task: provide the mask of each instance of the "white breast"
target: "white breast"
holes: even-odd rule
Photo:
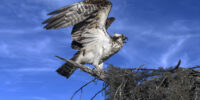
[[[83,62],[92,64],[93,63],[99,61],[107,55],[108,55],[111,49],[111,45],[112,45],[110,42],[110,37],[107,37],[103,30],[97,29],[94,29],[90,30],[90,31],[98,33],[98,36],[97,36],[95,41],[88,44],[86,44],[88,45],[84,47],[83,50],[86,50],[86,54],[84,56],[82,60]]]

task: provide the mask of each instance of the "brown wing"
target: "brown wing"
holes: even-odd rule
[[[68,6],[62,8],[57,10],[50,13],[48,14],[50,15],[55,14],[55,15],[49,18],[42,23],[44,24],[48,24],[43,28],[50,29],[55,29],[71,26],[79,23],[83,21],[89,17],[90,17],[90,15],[99,9],[98,5],[94,4],[87,3],[83,2],[81,2]]]
[[[89,24],[87,24],[92,22],[88,22],[92,20],[90,19],[94,19],[94,16],[95,14],[89,18],[87,18],[91,20],[87,20],[74,26],[72,33],[74,33],[78,31],[83,31],[84,28],[85,30],[86,26],[87,28]],[[81,43],[74,41],[72,41],[71,46],[73,49],[81,49],[83,46]],[[111,17],[107,19],[106,22],[105,28],[108,29],[109,27],[115,19],[114,17]],[[79,34],[75,34],[79,36],[76,37],[81,37],[81,33]]]
[[[85,1],[81,2],[68,6],[62,8],[57,10],[50,13],[49,12],[50,15],[55,14],[55,15],[44,21],[43,24],[48,24],[43,28],[50,29],[56,29],[70,26],[74,25],[74,27],[72,31],[72,39],[74,40],[72,43],[72,48],[76,49],[81,47],[93,41],[93,43],[96,41],[98,41],[98,38],[104,36],[108,37],[108,34],[106,33],[102,33],[102,32],[100,33],[105,35],[101,35],[95,32],[91,32],[92,27],[93,28],[101,27],[109,27],[112,22],[112,19],[109,19],[109,22],[106,24],[107,17],[109,12],[111,8],[112,4],[107,0],[83,0]],[[106,17],[102,18],[102,15]],[[100,29],[98,30],[102,30],[102,31],[104,30]]]

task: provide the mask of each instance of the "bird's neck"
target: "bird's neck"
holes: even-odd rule
[[[122,43],[118,41],[113,41],[112,48],[113,48],[112,52],[116,53],[117,52],[122,48],[123,44],[123,41]]]

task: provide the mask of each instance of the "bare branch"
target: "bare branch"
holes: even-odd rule
[[[73,98],[81,89],[81,97],[82,95],[82,89],[92,82],[96,80],[96,78],[93,79],[84,85],[74,92],[74,93],[71,98],[71,100],[73,100]]]
[[[101,80],[105,81],[105,80],[106,74],[105,76],[106,72],[102,70],[91,69],[90,67],[89,67],[75,62],[71,60],[66,59],[58,56],[55,56],[58,58],[64,61],[66,61],[72,66],[79,68],[83,71],[98,79]]]
[[[137,70],[141,68],[146,64],[144,64],[140,66],[136,69],[136,73],[138,73],[139,70]]]
[[[176,65],[174,69],[176,70],[180,67],[181,61],[182,60],[179,60],[177,65]]]
[[[197,66],[189,68],[189,69],[193,69],[200,68],[200,64],[199,66]]]
[[[159,86],[156,87],[156,90],[158,90],[162,84],[163,84],[167,77],[164,77]]]
[[[106,86],[95,94],[91,99],[92,100],[100,93],[104,91],[108,86],[107,84]]]

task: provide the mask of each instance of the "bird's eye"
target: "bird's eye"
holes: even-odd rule
[[[113,37],[113,40],[117,40],[121,37]]]
[[[119,37],[115,37],[115,39],[119,39]]]

